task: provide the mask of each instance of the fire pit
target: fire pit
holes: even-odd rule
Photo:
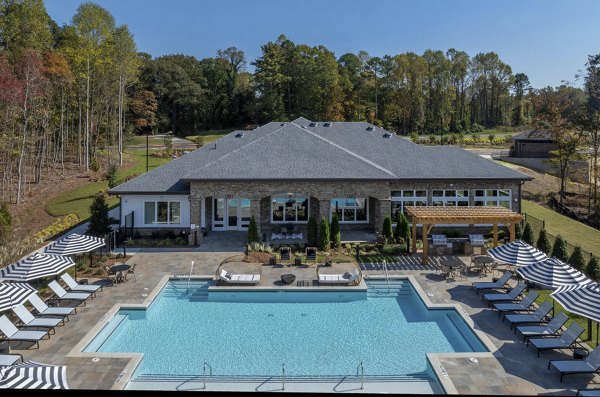
[[[289,285],[293,283],[295,281],[296,277],[294,274],[284,274],[280,276],[281,280],[284,284]]]

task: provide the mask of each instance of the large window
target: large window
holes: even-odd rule
[[[507,189],[489,189],[485,190],[474,190],[474,206],[501,206],[510,209],[512,208],[511,197],[511,190]]]
[[[368,223],[368,198],[335,198],[331,200],[331,213],[337,213],[338,219],[340,223]]]
[[[400,211],[405,214],[407,213],[405,207],[410,206],[427,206],[427,194],[426,190],[402,190],[400,191],[391,191],[391,214],[394,220],[395,219],[396,213]]]
[[[180,224],[181,218],[181,204],[177,201],[164,201],[150,202],[148,201],[144,203],[144,224],[150,225],[155,224]]]
[[[432,206],[469,206],[469,190],[432,190]]]
[[[281,195],[275,195],[271,197],[271,222],[276,223],[304,223],[308,222],[309,208],[309,200],[306,196],[294,194],[283,194]]]

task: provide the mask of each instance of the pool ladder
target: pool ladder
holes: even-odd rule
[[[360,389],[363,390],[364,388],[364,370],[363,363],[361,360],[357,368],[357,377],[360,373],[361,386]]]
[[[203,389],[206,389],[206,377],[207,367],[209,370],[209,375],[212,376],[212,367],[208,362],[204,361],[203,368]]]
[[[389,294],[391,290],[389,282],[389,276],[387,266],[387,262],[384,258],[383,263],[383,267],[385,274],[385,278],[388,288],[388,292]]]
[[[196,261],[192,261],[191,263],[190,272],[188,278],[186,293],[190,293],[189,292],[190,283],[194,268],[194,262]]]

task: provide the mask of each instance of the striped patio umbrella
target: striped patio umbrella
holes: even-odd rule
[[[511,242],[486,251],[488,255],[500,261],[520,267],[534,264],[548,258],[545,254],[534,247],[520,240],[515,240]]]
[[[44,364],[32,361],[27,361],[23,363],[0,368],[0,389],[68,389],[66,378],[66,366],[60,365],[56,365]]]
[[[37,291],[35,288],[26,283],[0,283],[0,312],[11,309],[13,306],[21,304],[25,302],[31,295],[36,293]]]
[[[56,241],[45,248],[44,252],[49,254],[64,255],[69,255],[89,252],[100,247],[105,246],[105,242],[103,238],[77,234],[71,234]]]
[[[565,286],[582,285],[594,283],[582,273],[565,263],[554,257],[530,265],[524,266],[515,271],[526,280],[535,282],[553,288]]]
[[[550,295],[558,302],[569,312],[580,315],[597,322],[597,335],[596,344],[598,344],[598,323],[600,323],[600,284],[596,283],[590,283],[592,284],[564,286],[558,288]]]
[[[76,263],[70,258],[65,256],[36,253],[26,258],[0,270],[0,281],[29,281],[49,276],[55,276],[61,273]]]

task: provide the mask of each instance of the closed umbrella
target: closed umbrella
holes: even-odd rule
[[[0,270],[0,280],[5,281],[29,281],[50,276],[55,276],[63,272],[70,267],[75,265],[74,261],[70,258],[65,256],[36,253],[26,258]]]
[[[36,293],[37,291],[35,288],[26,283],[0,283],[0,312],[8,310],[17,305],[24,303],[31,295]]]
[[[97,237],[73,233],[62,238],[56,241],[45,248],[44,252],[49,254],[66,255],[80,254],[90,252],[98,248],[105,246],[105,242],[104,239]],[[75,272],[75,279],[77,279],[77,272]]]
[[[27,361],[21,364],[17,364],[10,366],[0,368],[0,389],[68,389],[66,378],[66,366],[60,365],[56,365],[44,364],[33,361]]]
[[[550,295],[555,299],[569,312],[580,315],[597,322],[597,333],[596,344],[598,344],[598,323],[600,323],[600,284],[596,283],[592,283],[584,285],[578,285],[564,286],[558,288]]]
[[[514,240],[512,242],[498,246],[487,251],[488,255],[500,261],[520,267],[534,264],[548,258],[546,254],[534,247],[520,240]]]

